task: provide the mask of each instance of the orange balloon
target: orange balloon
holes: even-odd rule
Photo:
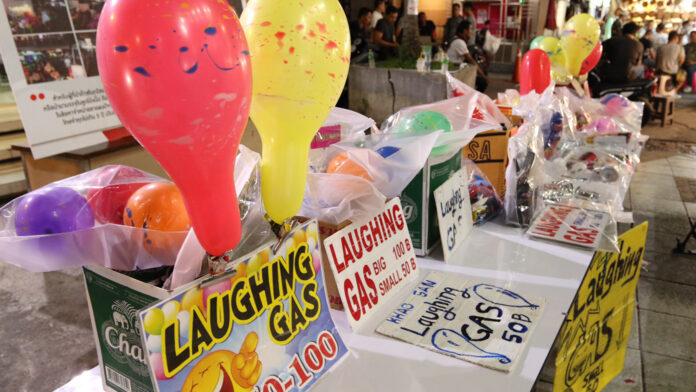
[[[129,199],[123,213],[124,225],[140,228],[149,230],[142,232],[144,245],[150,249],[165,249],[174,245],[174,241],[170,241],[171,235],[164,233],[159,233],[155,231],[167,232],[186,231],[190,230],[190,222],[180,190],[172,183],[152,183],[138,189]]]
[[[351,175],[360,177],[365,179],[369,181],[373,181],[372,177],[369,174],[362,166],[352,160],[349,159],[346,152],[342,152],[335,157],[330,163],[327,170],[327,173],[331,173]]]

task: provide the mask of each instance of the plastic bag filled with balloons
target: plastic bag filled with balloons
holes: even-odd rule
[[[496,217],[503,209],[503,203],[487,176],[483,173],[473,161],[469,160],[464,160],[461,165],[466,168],[469,175],[469,186],[468,184],[470,203],[471,201],[472,220],[475,225],[480,225]]]
[[[559,38],[551,36],[538,36],[530,43],[530,50],[538,49],[547,53],[546,57],[538,56],[534,57],[534,63],[529,65],[529,72],[531,77],[538,69],[550,70],[552,80],[559,85],[568,85],[572,79],[585,75],[597,65],[602,56],[602,46],[600,38],[600,27],[596,19],[588,14],[578,14],[567,21]]]
[[[172,182],[128,166],[110,165],[49,184],[17,198],[0,209],[0,255],[3,261],[34,272],[44,272],[90,265],[100,265],[117,270],[128,271],[173,265],[191,225],[180,191]],[[259,158],[251,159],[243,148],[237,160],[237,171],[239,176],[240,208],[246,218],[260,201],[246,185]]]

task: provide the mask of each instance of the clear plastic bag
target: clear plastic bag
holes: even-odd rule
[[[503,209],[503,203],[495,189],[486,176],[472,160],[464,160],[462,163],[469,175],[469,182],[468,186],[471,205],[473,224],[480,225],[496,217]]]

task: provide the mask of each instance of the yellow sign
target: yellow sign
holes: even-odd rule
[[[635,304],[635,295],[643,257],[648,226],[646,222],[619,236],[619,253],[605,252],[595,252],[585,278],[570,309],[557,341],[556,371],[554,383],[554,392],[600,391],[618,374],[622,372]]]

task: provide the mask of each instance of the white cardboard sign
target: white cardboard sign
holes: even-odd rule
[[[532,236],[592,248],[596,248],[600,242],[602,233],[608,221],[609,217],[607,213],[597,211],[585,210],[573,207],[558,205],[549,205],[543,211],[534,221],[529,228],[527,232]]]
[[[351,327],[355,330],[402,287],[416,278],[417,274],[416,259],[399,198],[394,198],[385,204],[383,210],[367,221],[351,224],[324,240],[325,249],[336,281],[341,299],[346,309]]]
[[[439,228],[445,262],[449,262],[452,255],[470,232],[473,226],[473,221],[468,186],[468,174],[466,168],[462,168],[451,176],[450,178],[434,191],[434,195],[437,209]]]
[[[104,92],[96,64],[96,27],[103,1],[82,2],[62,0],[48,2],[3,0],[0,9],[0,52],[29,143],[35,158],[40,158],[101,143],[109,140],[101,131],[121,127],[120,122],[114,113]]]
[[[521,295],[505,288],[479,281],[466,280],[463,275],[434,271],[428,274],[387,318],[376,328],[378,333],[404,341],[432,351],[474,363],[489,368],[509,373],[518,362],[517,358],[529,341],[534,328],[541,318],[546,301],[542,298]]]

